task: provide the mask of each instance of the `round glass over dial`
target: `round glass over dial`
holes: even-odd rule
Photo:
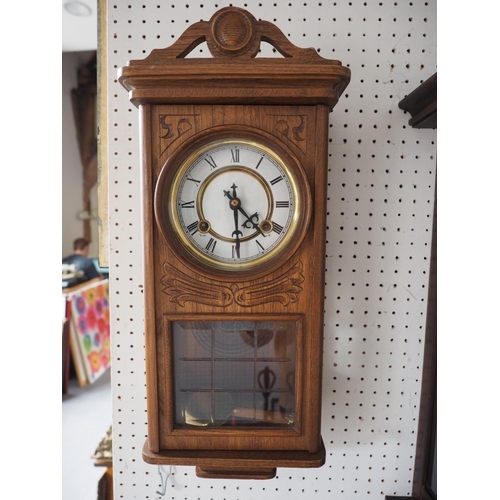
[[[297,228],[301,205],[301,201],[293,173],[275,152],[259,143],[240,139],[225,139],[209,143],[189,156],[182,164],[175,175],[171,186],[169,214],[172,225],[182,244],[199,260],[213,267],[232,270],[247,269],[266,262],[286,246]]]

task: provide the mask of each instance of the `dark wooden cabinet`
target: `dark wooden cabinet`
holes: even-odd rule
[[[435,73],[407,96],[399,102],[399,108],[410,113],[409,125],[414,128],[418,128],[437,129],[437,73]]]
[[[436,189],[434,212],[428,298],[424,353],[424,360],[422,372],[422,383],[416,453],[412,492],[412,500],[436,500],[437,496],[437,352],[437,257],[436,253],[437,245],[437,191]],[[415,128],[422,128],[437,129],[437,73],[436,73],[414,90],[399,103],[399,108],[411,114],[409,125]],[[395,500],[402,497],[386,497],[387,500]]]

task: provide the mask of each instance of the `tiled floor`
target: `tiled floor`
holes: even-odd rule
[[[96,500],[98,482],[105,471],[105,467],[96,467],[91,457],[112,423],[110,370],[108,369],[97,381],[84,387],[80,387],[75,379],[70,379],[68,391],[62,398],[62,500]]]

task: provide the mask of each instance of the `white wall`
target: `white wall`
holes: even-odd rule
[[[73,240],[83,236],[83,222],[76,216],[83,208],[83,175],[77,140],[76,131],[71,101],[71,90],[77,86],[77,74],[78,66],[88,60],[93,52],[62,52],[62,59],[62,196],[62,258],[73,252]],[[89,256],[96,257],[98,253],[97,234],[97,222],[93,220],[91,226],[92,241]],[[92,192],[92,206],[97,209],[97,185]]]

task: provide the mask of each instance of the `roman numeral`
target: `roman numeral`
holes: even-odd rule
[[[272,230],[274,232],[278,234],[278,235],[281,234],[284,228],[280,225],[274,222],[272,222],[273,227]]]
[[[208,155],[208,156],[204,158],[207,163],[209,163],[211,170],[217,168],[217,165],[213,159],[212,156]]]
[[[289,208],[290,206],[290,202],[288,201],[276,201],[276,208]]]
[[[187,177],[187,180],[194,182],[197,187],[199,185],[201,181],[199,180],[194,179],[191,175],[190,173]]]
[[[280,176],[270,181],[270,184],[273,185],[274,185],[283,180],[283,177]]]
[[[256,243],[258,247],[258,252],[260,253],[264,253],[265,250],[261,243],[257,240],[256,239]]]
[[[237,148],[233,148],[235,149],[231,149],[231,161],[234,163],[239,163],[240,161],[240,150]]]
[[[258,169],[260,165],[264,158],[264,156],[262,156],[257,164],[255,168]]]
[[[196,234],[198,231],[198,221],[196,221],[194,222],[188,226],[187,225],[187,229],[191,234],[192,235]]]
[[[180,201],[181,208],[194,208],[194,199],[193,201],[185,202]]]
[[[208,252],[214,253],[215,247],[217,242],[218,241],[213,238],[210,238],[205,248]]]

